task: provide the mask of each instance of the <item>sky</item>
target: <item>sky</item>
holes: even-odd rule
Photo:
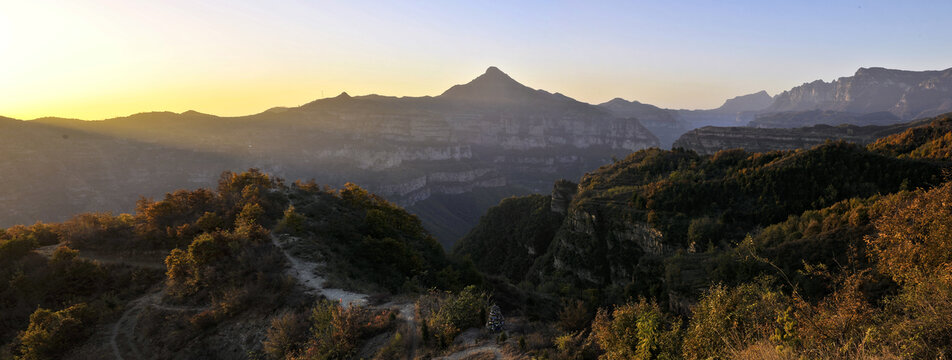
[[[561,93],[585,102],[600,103],[618,97],[670,108],[714,108],[730,97],[765,90],[772,95],[803,83],[852,75],[858,68],[875,66],[913,70],[938,70],[952,67],[952,36],[946,18],[952,11],[952,1],[757,1],[406,1],[110,0],[0,0],[0,115],[23,119],[52,116],[99,120],[147,111],[197,111],[226,116],[254,114],[276,106],[296,106],[345,91],[352,95],[375,94],[398,96],[438,95],[454,84],[466,83],[494,65],[527,86]]]

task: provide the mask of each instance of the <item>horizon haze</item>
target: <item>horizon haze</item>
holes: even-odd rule
[[[758,2],[657,4],[617,2],[586,4],[523,2],[511,4],[447,5],[353,2],[347,4],[280,2],[265,6],[251,2],[164,2],[160,4],[85,0],[68,4],[44,1],[8,4],[0,14],[0,50],[9,55],[0,60],[0,115],[17,118],[60,117],[102,119],[149,111],[196,111],[224,116],[252,115],[276,106],[295,106],[344,92],[354,95],[432,96],[492,64],[504,69],[535,88],[548,89],[594,105],[618,97],[673,109],[712,109],[734,96],[765,90],[772,95],[817,78],[828,82],[862,67],[883,67],[910,70],[943,70],[952,54],[941,22],[919,14],[950,12],[952,4],[937,1],[909,4],[875,1],[767,5]]]

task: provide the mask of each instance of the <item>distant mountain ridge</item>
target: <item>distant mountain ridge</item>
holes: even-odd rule
[[[67,214],[95,211],[125,212],[138,195],[155,196],[175,189],[212,185],[221,171],[258,168],[284,178],[309,179],[336,186],[352,181],[416,212],[428,227],[446,230],[433,232],[447,245],[466,231],[489,206],[508,196],[543,191],[558,178],[573,178],[629,152],[659,145],[657,138],[634,118],[620,119],[603,109],[561,95],[526,87],[493,66],[467,84],[457,85],[436,97],[351,96],[345,92],[335,97],[316,100],[298,107],[273,109],[257,114],[238,117],[222,117],[194,112],[152,112],[98,121],[46,118],[28,122],[10,121],[31,136],[12,139],[14,132],[0,132],[0,143],[10,144],[7,160],[0,164],[0,174],[28,173],[38,158],[65,164],[34,171],[37,178],[69,179],[69,183],[18,181],[0,191],[0,226],[44,220],[59,221]],[[188,153],[189,162],[163,155]],[[94,169],[83,167],[85,163],[97,163]],[[446,221],[460,226],[436,226]],[[65,194],[66,188],[83,189]],[[493,199],[473,198],[476,193]],[[58,149],[55,157],[46,149]],[[56,210],[45,206],[56,203]]]
[[[882,126],[873,125],[861,126],[846,124],[835,126],[823,124],[817,124],[809,127],[789,128],[727,127],[704,127],[691,130],[683,134],[674,142],[673,147],[692,150],[700,154],[709,155],[723,150],[736,149],[743,149],[749,152],[764,152],[799,149],[808,149],[829,141],[840,140],[865,145],[875,141],[880,138],[901,132],[909,128],[921,125],[920,121]]]
[[[630,101],[620,98],[616,98],[598,105],[600,108],[604,109],[621,118],[636,118],[644,126],[659,138],[660,143],[662,147],[669,147],[674,140],[682,133],[687,130],[685,124],[680,120],[676,111],[660,108],[650,104],[646,104],[636,101]]]
[[[773,102],[773,98],[766,91],[762,90],[755,93],[739,96],[726,100],[722,106],[713,110],[719,112],[736,114],[746,112],[754,112],[762,110],[770,106]]]
[[[853,76],[842,77],[829,83],[819,80],[801,85],[779,94],[765,112],[801,111],[810,110],[829,110],[864,114],[885,111],[889,112],[904,120],[908,120],[938,115],[952,110],[952,68],[939,71],[908,71],[874,67],[858,69]]]
[[[903,120],[889,112],[884,111],[864,114],[852,113],[827,110],[811,110],[807,111],[798,111],[771,113],[757,115],[748,125],[749,127],[770,128],[792,128],[819,125],[830,125],[834,126],[848,124],[861,126],[876,125],[882,126],[900,123]]]

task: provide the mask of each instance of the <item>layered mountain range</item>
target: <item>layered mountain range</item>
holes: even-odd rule
[[[412,210],[417,206],[426,225],[449,222],[460,226],[442,226],[436,235],[447,243],[466,232],[486,208],[506,196],[540,191],[559,178],[573,178],[632,151],[659,145],[656,137],[636,120],[620,118],[603,109],[560,95],[526,87],[492,66],[485,73],[469,83],[455,86],[436,97],[341,96],[319,100],[294,108],[275,108],[253,116],[221,117],[191,111],[183,113],[155,112],[99,121],[47,118],[25,121],[6,119],[0,123],[0,141],[4,156],[0,166],[0,178],[6,186],[0,192],[0,225],[61,220],[70,214],[92,211],[125,212],[140,194],[155,196],[177,188],[213,185],[222,171],[255,167],[285,178],[312,178],[321,183],[339,185],[354,181]],[[478,202],[454,197],[475,191],[493,199]]]
[[[341,95],[290,108],[275,108],[251,116],[221,117],[190,111],[182,113],[154,112],[98,121],[52,118],[28,121],[0,118],[0,143],[4,156],[0,164],[0,177],[7,186],[0,193],[0,226],[39,220],[56,221],[75,213],[91,211],[125,212],[140,194],[155,196],[174,189],[212,185],[221,171],[255,167],[286,178],[306,178],[337,186],[349,181],[363,185],[420,215],[426,225],[447,245],[464,234],[491,205],[508,196],[545,191],[554,179],[577,178],[585,172],[642,148],[680,146],[707,153],[730,147],[746,147],[753,151],[807,147],[834,138],[863,143],[900,128],[817,127],[795,130],[701,127],[710,126],[793,128],[823,124],[888,125],[952,109],[952,70],[918,72],[870,68],[829,83],[821,81],[805,84],[772,97],[763,91],[730,99],[719,108],[706,110],[673,110],[618,98],[599,105],[586,104],[563,95],[526,87],[493,66],[473,81],[452,87],[439,96],[407,97]]]
[[[741,126],[753,119],[754,115],[771,104],[772,99],[764,90],[756,93],[739,96],[726,100],[722,106],[714,109],[702,110],[681,110],[663,109],[653,105],[616,98],[599,106],[620,117],[632,117],[636,118],[659,138],[662,148],[669,148],[680,135],[689,130],[704,126]]]

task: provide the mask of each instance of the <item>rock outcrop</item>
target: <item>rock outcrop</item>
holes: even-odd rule
[[[551,211],[563,215],[565,215],[571,202],[574,198],[577,192],[577,187],[578,185],[570,181],[564,179],[555,182],[551,195]]]

